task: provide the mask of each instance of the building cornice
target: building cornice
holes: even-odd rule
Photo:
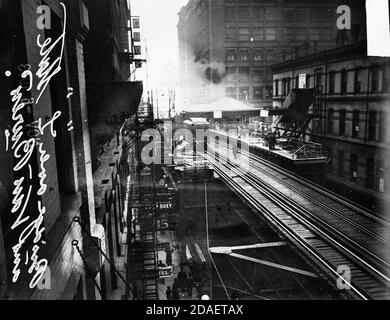
[[[324,62],[334,62],[340,60],[350,60],[354,58],[360,58],[367,57],[367,46],[366,41],[365,41],[333,49],[322,51],[302,57],[291,60],[286,61],[272,65],[271,68],[274,73],[279,72],[288,71],[286,70],[296,69],[304,66],[317,65]]]

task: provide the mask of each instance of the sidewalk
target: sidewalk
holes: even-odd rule
[[[158,283],[159,293],[159,300],[167,300],[166,296],[166,292],[168,285],[172,289],[174,281],[181,269],[180,264],[182,262],[181,259],[180,243],[177,242],[173,231],[166,230],[164,235],[159,232],[158,237],[158,243],[169,242],[171,245],[171,249],[173,249],[172,256],[173,271],[172,277],[163,279],[159,279],[159,285]],[[197,295],[197,290],[193,286],[192,297],[189,297],[187,292],[179,291],[180,296],[180,300],[198,300]],[[166,253],[161,251],[158,253],[159,261],[162,261],[165,265],[166,261]],[[185,266],[183,268],[187,275],[190,273],[189,267]]]

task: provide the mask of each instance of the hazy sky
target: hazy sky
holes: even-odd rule
[[[186,5],[189,0],[131,0],[132,15],[140,16],[141,28],[141,38],[146,39],[149,59],[148,60],[149,88],[152,89],[158,86],[162,86],[166,83],[167,86],[171,86],[172,78],[175,78],[177,72],[176,68],[178,64],[178,42],[177,31],[178,13],[182,6]]]

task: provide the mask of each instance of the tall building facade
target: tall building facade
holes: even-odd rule
[[[327,175],[330,185],[334,187],[343,186],[340,190],[347,190],[345,196],[352,196],[356,201],[375,206],[375,202],[371,198],[389,202],[390,179],[388,166],[389,150],[389,112],[388,108],[390,96],[390,58],[367,57],[367,44],[363,42],[302,57],[277,64],[272,67],[274,74],[274,108],[281,108],[291,88],[303,87],[316,89],[316,100],[310,112],[314,114],[317,125],[312,126],[310,134],[314,140],[322,143],[328,148],[329,162]]]
[[[133,28],[134,20],[132,16],[128,0],[107,1],[103,0],[86,0],[90,18],[90,31],[86,39],[85,54],[85,69],[88,100],[91,111],[88,115],[91,134],[91,147],[93,172],[99,167],[100,157],[105,148],[105,144],[111,139],[112,135],[119,131],[128,114],[129,108],[133,108],[131,112],[135,113],[143,89],[141,82],[130,82],[131,76],[137,66],[134,58],[139,58],[137,42],[130,39],[140,39],[140,33],[137,28]]]
[[[0,63],[1,71],[0,118],[0,299],[24,299],[55,300],[123,298],[117,290],[124,282],[128,298],[132,288],[122,280],[124,248],[121,241],[124,236],[125,194],[128,174],[127,158],[123,151],[121,128],[124,124],[124,118],[129,118],[137,109],[142,93],[142,83],[126,82],[132,60],[128,36],[121,50],[117,50],[117,40],[112,38],[115,23],[129,20],[130,15],[127,1],[110,1],[106,11],[118,15],[107,15],[105,20],[94,11],[94,3],[81,0],[49,0],[43,5],[41,0],[4,0],[0,5],[1,26]],[[100,170],[92,172],[98,138],[93,126],[105,117],[111,129],[105,140],[105,147],[100,153]],[[92,53],[87,53],[91,41],[100,41],[102,34],[105,45],[92,46]],[[48,267],[41,282],[39,278],[46,262]],[[45,82],[45,74],[52,76]],[[93,98],[99,97],[99,105]],[[123,52],[122,63],[118,62]],[[45,67],[54,66],[49,71]],[[99,84],[94,84],[91,77]]]
[[[82,249],[82,233],[80,227],[72,221],[75,216],[81,217],[86,225],[94,227],[95,213],[87,203],[93,203],[93,197],[89,197],[86,191],[87,181],[93,177],[89,166],[90,156],[88,129],[84,124],[86,107],[84,64],[82,53],[86,33],[88,32],[87,9],[82,1],[49,1],[41,13],[49,16],[47,28],[38,25],[40,16],[38,8],[42,5],[41,1],[19,1],[2,1],[0,11],[3,22],[0,29],[2,43],[0,64],[2,70],[9,70],[9,77],[2,76],[0,135],[0,178],[5,198],[2,202],[1,223],[3,246],[0,250],[1,281],[0,288],[3,299],[77,299],[86,296],[85,273],[81,257],[72,245],[72,241],[78,240]],[[61,71],[52,76],[46,87],[38,86],[43,77],[39,77],[40,63],[44,60],[43,49],[49,51],[46,43],[41,50],[36,41],[42,44],[49,39],[63,39],[65,50],[59,65]],[[7,131],[12,133],[18,126],[21,134],[19,142],[28,139],[35,139],[35,147],[28,162],[23,168],[17,166],[18,156],[13,147],[7,147]],[[42,267],[45,263],[39,259],[46,259],[48,264],[46,283],[43,289],[38,286],[29,289],[39,269],[28,269],[33,266],[32,248],[39,249],[37,253],[39,263]],[[54,122],[55,137],[48,129],[41,132],[36,128],[40,123],[50,123],[57,113],[61,115]],[[59,44],[51,49],[49,55],[49,64],[62,55]],[[16,107],[17,100],[11,100],[11,90],[20,90],[23,102]],[[23,192],[23,205],[15,199],[15,189],[20,182]],[[22,81],[24,72],[31,72],[32,87],[28,86],[28,81]],[[60,38],[64,31],[66,16],[68,25],[66,38]],[[18,253],[24,262],[18,264]],[[68,131],[70,120],[74,130]],[[26,157],[26,149],[18,155]],[[15,116],[25,121],[15,122]],[[73,94],[67,98],[70,87]],[[31,230],[31,223],[35,223],[35,227]],[[24,237],[29,229],[30,233],[28,237]]]
[[[272,107],[272,73],[270,66],[285,58],[287,52],[295,51],[295,55],[303,55],[360,40],[365,37],[365,2],[360,0],[337,1],[275,0],[191,0],[180,10],[178,27],[180,71],[180,87],[183,104],[206,103],[227,96],[262,107]],[[339,5],[348,5],[351,10],[351,29],[342,31],[337,29],[337,19],[341,16],[337,12]]]

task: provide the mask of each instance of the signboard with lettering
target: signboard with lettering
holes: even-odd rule
[[[269,110],[262,109],[264,110],[260,110],[260,117],[268,117],[269,115]]]
[[[222,111],[214,111],[213,116],[214,114],[214,119],[221,119],[222,117]]]
[[[158,201],[156,205],[157,209],[162,210],[174,209],[173,208],[173,201],[167,200],[169,201],[163,201],[159,202]]]
[[[167,278],[172,277],[172,266],[167,266],[169,267],[159,267],[159,278]]]

